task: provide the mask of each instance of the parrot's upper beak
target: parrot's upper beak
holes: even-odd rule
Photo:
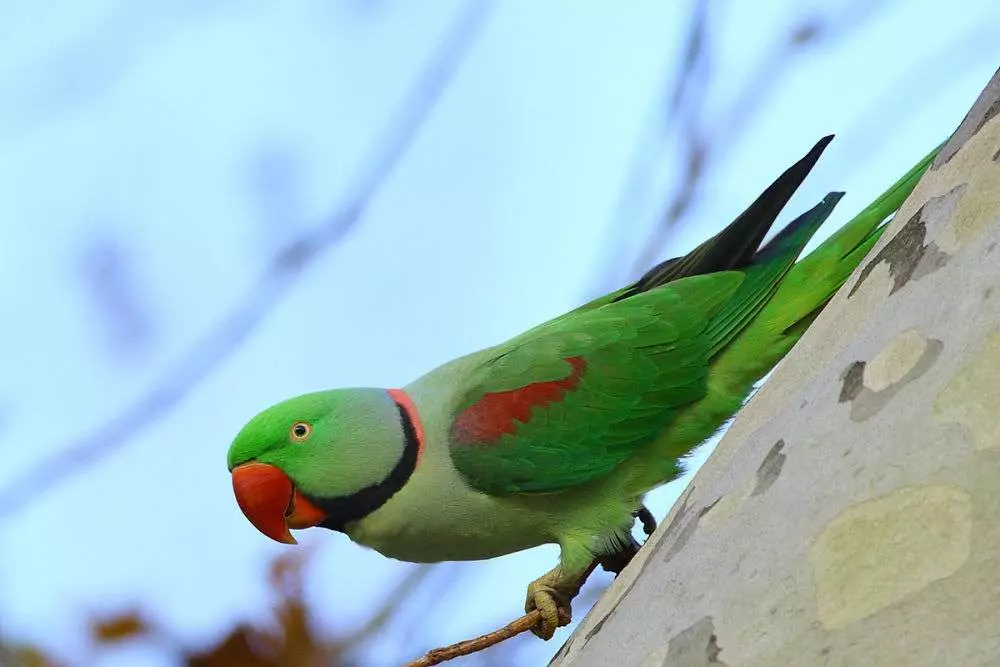
[[[272,465],[256,462],[249,462],[236,467],[232,472],[232,481],[237,502],[247,519],[263,534],[279,542],[296,545],[296,541],[288,528],[307,528],[321,523],[326,517],[326,513],[312,503],[297,490],[289,477],[280,469]]]

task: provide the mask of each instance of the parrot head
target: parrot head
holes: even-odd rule
[[[237,503],[249,521],[263,534],[281,543],[296,544],[290,530],[320,525],[337,531],[374,510],[404,484],[415,464],[418,445],[407,407],[394,396],[398,391],[372,388],[342,389],[305,394],[274,405],[255,416],[240,431],[229,448],[227,459]]]

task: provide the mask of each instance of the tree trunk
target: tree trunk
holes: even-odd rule
[[[1000,665],[1000,187],[1000,75],[998,71],[900,212],[882,240],[739,416],[662,525],[553,659],[554,666],[629,666],[947,666]]]

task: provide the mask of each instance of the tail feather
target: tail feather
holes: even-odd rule
[[[722,395],[743,396],[782,359],[800,338],[878,240],[884,231],[886,218],[894,213],[913,190],[941,146],[931,152],[866,208],[788,270],[768,301],[757,314],[713,360],[713,373],[716,379],[714,390]],[[761,250],[761,255],[776,252],[787,240],[783,231]],[[794,237],[802,232],[789,232]]]
[[[789,271],[767,306],[758,319],[777,333],[797,332],[796,341],[805,327],[799,326],[802,320],[812,320],[840,288],[884,233],[888,221],[914,189],[939,150],[939,145],[851,220],[840,228],[814,250],[797,262]],[[761,252],[767,252],[766,246]]]
[[[780,212],[810,172],[834,136],[829,135],[819,140],[810,151],[784,172],[742,213],[725,228],[684,256],[672,258],[652,268],[633,284],[597,298],[571,311],[568,315],[604,306],[683,278],[728,270],[742,270],[747,277],[731,300],[732,304],[714,317],[711,326],[712,354],[727,354],[727,346],[739,344],[739,340],[768,341],[774,349],[758,357],[759,362],[744,370],[752,375],[762,369],[753,381],[767,372],[794,343],[878,240],[885,229],[883,223],[909,195],[940,149],[940,144],[867,207],[802,259],[798,257],[844,193],[832,192],[819,204],[787,225],[765,244],[760,245]]]
[[[707,333],[713,344],[710,357],[726,348],[743,330],[772,300],[804,248],[818,229],[826,220],[842,197],[844,193],[834,192],[829,194],[818,204],[787,225],[767,246],[754,254],[752,260],[744,270],[744,280],[725,306],[710,322]]]
[[[829,135],[820,139],[808,153],[787,169],[764,190],[753,203],[719,233],[708,239],[686,255],[667,260],[649,270],[638,281],[615,296],[614,300],[620,300],[685,277],[741,268],[749,264],[757,254],[759,246],[779,214],[810,172],[835,135]]]
[[[630,471],[629,488],[639,494],[676,476],[680,468],[678,461],[687,456],[738,410],[755,383],[761,379],[783,358],[875,244],[885,229],[883,223],[910,194],[938,151],[939,146],[870,205],[801,260],[795,261],[821,224],[827,219],[843,193],[832,192],[818,205],[789,224],[754,254],[748,266],[743,268],[745,280],[709,325],[713,341],[727,341],[712,356],[707,395],[681,411]]]
[[[579,313],[625,299],[683,278],[745,267],[759,254],[759,246],[781,211],[810,172],[835,135],[829,135],[822,138],[801,158],[781,174],[738,216],[722,230],[685,255],[668,259],[650,269],[634,283],[610,293],[598,297],[572,310],[569,314]]]

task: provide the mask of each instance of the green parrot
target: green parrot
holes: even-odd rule
[[[886,218],[900,207],[936,154],[934,150],[868,207],[797,263],[801,251],[844,194],[834,191],[763,244],[765,234],[833,138],[823,137],[807,154],[783,173],[729,226],[687,254],[658,264],[635,282],[497,345],[450,361],[401,388],[341,388],[299,395],[261,411],[241,429],[227,452],[237,504],[259,532],[282,543],[296,543],[289,530],[323,526],[396,560],[423,562],[487,559],[548,543],[560,545],[559,565],[529,585],[525,609],[541,612],[535,633],[547,640],[569,617],[571,600],[597,562],[627,561],[637,546],[630,532],[647,492],[680,476],[684,459],[738,411],[754,385],[782,359],[881,236]]]

